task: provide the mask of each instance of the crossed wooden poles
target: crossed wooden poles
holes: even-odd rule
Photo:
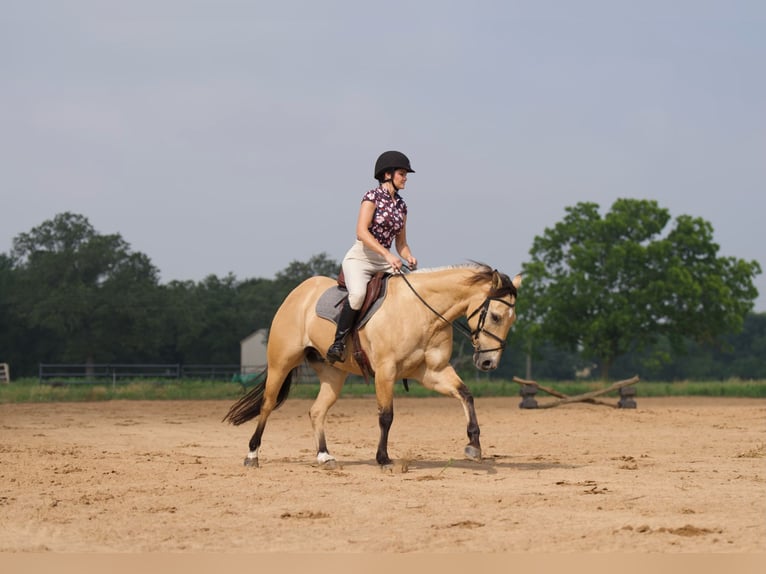
[[[548,387],[541,385],[535,381],[522,379],[514,376],[513,381],[521,385],[529,385],[558,398],[556,401],[539,404],[535,404],[535,408],[549,408],[565,404],[579,402],[583,402],[617,408],[623,406],[619,403],[615,404],[596,398],[597,397],[633,384],[639,381],[639,377],[635,376],[629,379],[616,382],[605,388],[587,393],[571,396],[567,395]]]

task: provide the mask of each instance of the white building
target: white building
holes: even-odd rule
[[[259,329],[240,341],[241,350],[241,373],[245,374],[262,371],[265,367],[267,363],[266,349],[267,345],[267,329]]]

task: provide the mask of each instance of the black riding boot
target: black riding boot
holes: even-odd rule
[[[350,331],[353,326],[357,316],[358,311],[351,308],[347,298],[343,304],[337,323],[335,338],[333,343],[328,350],[326,354],[327,359],[331,364],[337,361],[343,361],[345,357],[345,347],[344,340],[346,336]]]

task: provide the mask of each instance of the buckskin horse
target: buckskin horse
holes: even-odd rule
[[[469,336],[473,347],[473,363],[481,372],[496,369],[506,344],[505,339],[516,318],[515,306],[521,275],[511,278],[486,265],[472,262],[467,264],[395,274],[389,278],[385,298],[379,308],[358,331],[358,338],[374,377],[380,432],[376,460],[381,467],[393,464],[388,454],[388,435],[394,418],[393,399],[395,381],[417,380],[426,388],[458,399],[462,404],[467,422],[468,443],[464,452],[467,459],[481,460],[480,431],[472,395],[450,363],[454,326]],[[224,419],[237,426],[257,417],[256,429],[250,440],[245,466],[257,467],[263,433],[269,416],[287,398],[295,369],[306,361],[316,372],[320,383],[319,392],[309,411],[319,465],[332,468],[336,459],[329,453],[324,429],[327,412],[337,400],[349,373],[362,374],[362,369],[354,358],[355,344],[349,336],[345,360],[329,365],[321,352],[329,347],[335,332],[334,322],[317,315],[317,303],[322,295],[335,286],[335,279],[316,275],[304,281],[287,296],[274,316],[268,338],[265,377],[231,407]],[[465,317],[466,324],[457,321]]]

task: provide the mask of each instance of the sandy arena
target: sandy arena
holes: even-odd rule
[[[242,466],[254,423],[236,427],[220,422],[232,402],[124,402],[0,405],[0,553],[75,552],[463,553],[542,552],[762,553],[766,551],[766,400],[698,398],[641,398],[635,411],[579,403],[538,410],[518,409],[519,398],[477,398],[476,405],[481,428],[484,460],[479,463],[461,459],[466,438],[463,411],[456,399],[397,397],[389,451],[396,465],[385,472],[373,461],[379,432],[374,398],[343,397],[331,411],[327,429],[330,449],[340,466],[329,471],[316,466],[308,412],[310,401],[290,398],[270,419],[264,437],[259,470]]]

